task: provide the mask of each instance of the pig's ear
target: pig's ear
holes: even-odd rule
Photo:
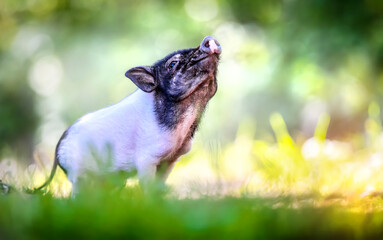
[[[140,67],[135,67],[131,69],[128,70],[125,74],[126,77],[132,80],[134,84],[142,90],[146,92],[151,92],[156,88],[158,84],[157,81],[154,76],[154,71],[153,67],[147,66],[144,66]]]

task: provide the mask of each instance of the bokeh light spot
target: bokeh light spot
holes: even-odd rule
[[[37,93],[42,96],[49,96],[53,94],[57,88],[58,85],[62,79],[63,75],[63,71],[61,61],[57,57],[53,56],[45,56],[34,63],[34,64],[30,70],[29,75],[29,84],[32,89]]]
[[[188,15],[193,19],[197,21],[207,21],[211,20],[215,18],[218,12],[218,6],[216,1],[214,0],[189,0],[185,2],[185,8]]]

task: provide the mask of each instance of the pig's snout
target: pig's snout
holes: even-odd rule
[[[214,37],[208,36],[204,38],[200,45],[200,49],[204,52],[210,54],[215,54],[213,53],[220,54],[222,51],[221,46],[217,40]]]

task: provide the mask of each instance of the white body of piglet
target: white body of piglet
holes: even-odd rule
[[[140,181],[149,181],[154,178],[157,168],[161,162],[165,162],[169,163],[163,177],[165,179],[179,156],[186,153],[190,150],[192,139],[185,139],[186,135],[195,119],[192,109],[190,110],[187,118],[175,129],[171,131],[163,128],[157,122],[154,110],[154,98],[153,93],[148,93],[138,90],[118,103],[109,107],[87,114],[81,118],[67,130],[66,136],[61,142],[57,151],[57,156],[60,164],[67,172],[68,179],[72,182],[73,188],[73,193],[77,193],[76,184],[79,177],[86,171],[99,172],[123,170],[128,171],[136,170]]]

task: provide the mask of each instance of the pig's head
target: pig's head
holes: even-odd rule
[[[184,109],[192,104],[203,110],[209,99],[214,96],[217,89],[217,83],[216,79],[217,67],[221,50],[221,46],[215,38],[209,36],[204,38],[199,46],[195,48],[179,50],[170,54],[157,62],[152,66],[145,66],[135,67],[127,71],[125,75],[132,80],[135,85],[145,92],[154,92],[156,97],[156,112],[163,115],[170,115],[164,119],[166,126],[171,119],[179,119]]]
[[[215,77],[217,70],[217,65],[221,51],[221,47],[217,40],[212,37],[205,37],[199,46],[195,48],[179,50],[166,56],[164,59],[160,60],[152,66],[145,66],[135,67],[127,71],[125,75],[132,80],[135,85],[145,92],[159,91],[164,93],[173,101],[180,101],[186,98],[194,92],[202,84],[206,84],[207,81],[215,81]]]

